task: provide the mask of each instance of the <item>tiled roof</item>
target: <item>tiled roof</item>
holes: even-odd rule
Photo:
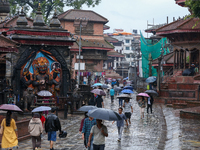
[[[197,18],[189,18],[185,20],[184,19],[180,19],[175,21],[160,28],[156,30],[156,34],[159,35],[161,35],[167,33],[167,34],[171,33],[190,32],[200,32],[200,24],[197,24],[193,29],[193,27],[198,20],[199,22],[199,19]]]
[[[17,52],[18,50],[16,47],[17,42],[14,41],[9,39],[2,35],[0,35],[0,52]]]
[[[83,10],[71,9],[67,11],[59,15],[58,14],[58,19],[61,20],[70,20],[72,21],[76,19],[74,18],[85,18],[90,20],[88,21],[100,22],[107,23],[108,21],[108,19],[107,19],[93,11],[89,10]]]
[[[173,63],[173,62],[168,61],[171,60],[169,59],[173,57],[173,52],[171,52],[163,56],[163,62],[164,60],[166,64]],[[156,60],[155,58],[152,62],[152,64],[158,64],[158,57]]]
[[[110,36],[105,35],[104,37],[106,41],[111,42],[118,42],[118,40],[117,39]]]
[[[167,24],[158,24],[160,25],[155,25],[150,28],[146,29],[145,32],[152,33],[150,32],[154,31],[163,26]]]
[[[83,40],[83,38],[81,41],[82,49],[91,49],[106,50],[113,50],[114,48],[111,44],[104,40],[92,39],[87,39]],[[74,42],[74,44],[71,49],[73,49],[70,51],[77,51],[78,49],[79,38],[75,44]]]
[[[114,50],[107,52],[107,55],[113,57],[124,57],[124,55],[119,53]]]
[[[14,17],[4,21],[0,22],[0,28],[10,28],[11,26],[14,27],[16,26],[17,20],[19,16],[14,16]],[[28,25],[33,26],[33,20],[29,18],[26,18],[28,22]]]

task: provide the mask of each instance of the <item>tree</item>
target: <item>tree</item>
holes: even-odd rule
[[[200,18],[200,1],[198,0],[186,0],[185,3],[186,6],[190,8],[189,9],[191,13],[192,14],[186,17],[189,18],[187,17],[192,18]],[[199,22],[198,20],[193,27],[194,28]]]
[[[18,11],[19,12],[20,7],[24,7],[24,12],[26,13],[30,11],[32,11],[30,17],[34,18],[36,12],[38,7],[38,3],[42,4],[41,5],[42,11],[45,21],[45,23],[48,19],[53,13],[56,8],[58,14],[63,12],[64,5],[65,6],[70,6],[74,8],[75,9],[81,9],[82,5],[86,4],[89,8],[90,6],[94,7],[100,3],[102,1],[100,0],[39,0],[41,1],[35,0],[10,0],[11,10],[11,15],[15,15]]]
[[[192,17],[195,17],[200,18],[200,1],[198,0],[186,0],[185,4],[188,8],[189,6],[189,8],[191,12]]]

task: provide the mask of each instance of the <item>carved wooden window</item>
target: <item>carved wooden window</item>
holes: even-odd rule
[[[93,26],[95,25],[93,23],[89,22],[88,22],[87,26],[82,28],[81,34],[84,35],[93,35],[94,31]],[[75,30],[76,34],[80,34],[80,27],[76,27]]]

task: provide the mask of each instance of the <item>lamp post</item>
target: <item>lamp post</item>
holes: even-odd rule
[[[77,59],[79,59],[78,64],[78,87],[80,84],[80,60],[81,46],[81,34],[82,28],[87,26],[88,20],[89,19],[83,18],[75,18],[74,23],[74,27],[80,27],[79,30],[80,28],[80,32],[79,36],[80,34],[79,43],[79,56],[78,54],[79,58]]]

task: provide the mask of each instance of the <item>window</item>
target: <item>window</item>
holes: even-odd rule
[[[131,65],[135,65],[135,62],[131,62]]]
[[[130,47],[126,47],[126,50],[130,50]]]
[[[125,40],[125,43],[129,43],[131,41],[129,40]]]
[[[126,58],[130,58],[130,54],[126,54]]]
[[[134,58],[135,57],[132,53],[131,57]]]

